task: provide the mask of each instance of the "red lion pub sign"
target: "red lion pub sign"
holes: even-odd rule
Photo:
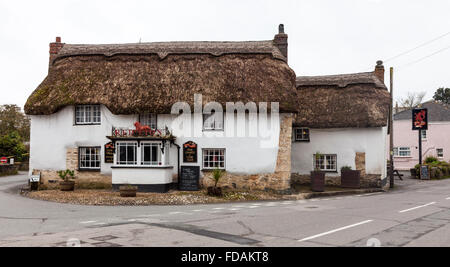
[[[412,129],[415,130],[428,130],[428,113],[427,109],[413,109],[412,118]]]

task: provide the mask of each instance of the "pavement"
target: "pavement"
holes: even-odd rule
[[[386,193],[379,192],[366,194],[326,197],[303,200],[273,201],[177,206],[110,207],[69,205],[29,199],[18,195],[19,188],[27,181],[26,173],[20,175],[0,178],[0,246],[84,246],[89,247],[140,246],[199,247],[208,246],[219,247],[310,246],[450,246],[450,180],[422,181],[409,178],[407,172],[403,182],[396,179],[396,188]]]

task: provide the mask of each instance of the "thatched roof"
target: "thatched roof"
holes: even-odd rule
[[[300,126],[315,128],[349,128],[380,127],[387,126],[390,101],[390,95],[385,86],[376,76],[374,72],[362,73],[338,75],[306,77],[297,77],[297,92],[299,105],[295,123]]]
[[[54,113],[67,105],[82,104],[103,104],[116,114],[134,114],[143,112],[162,113],[170,113],[173,103],[184,101],[192,104],[196,93],[202,94],[204,103],[211,101],[217,101],[225,106],[225,102],[279,102],[281,112],[294,112],[296,108],[295,95],[295,72],[286,64],[286,59],[272,41],[260,41],[258,42],[188,42],[148,43],[113,45],[74,45],[66,44],[52,60],[49,70],[49,74],[29,98],[25,106],[26,113],[32,115],[45,115]]]

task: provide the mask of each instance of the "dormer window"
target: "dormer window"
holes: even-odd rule
[[[101,116],[100,105],[79,105],[75,106],[75,124],[78,125],[97,125],[101,124]]]

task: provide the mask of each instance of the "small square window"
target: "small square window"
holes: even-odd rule
[[[309,142],[310,140],[310,129],[308,128],[294,128],[293,136],[295,142]]]
[[[212,111],[211,114],[203,114],[203,130],[222,130],[224,129],[223,125],[224,117],[223,112],[218,112]]]
[[[77,105],[75,108],[75,122],[77,125],[90,124],[100,124],[101,122],[101,116],[100,105]]]
[[[225,149],[203,149],[203,168],[206,169],[217,169],[215,168],[221,169],[225,169]]]
[[[411,152],[410,147],[395,147],[393,151],[395,157],[411,157]]]
[[[100,147],[80,147],[79,150],[79,169],[82,170],[100,170]]]
[[[442,148],[438,148],[437,150],[436,148],[436,153],[438,158],[443,158],[444,156],[444,150]]]
[[[323,155],[318,155],[320,156],[314,155],[314,161],[315,169],[317,169],[323,171],[337,171],[337,155],[330,154],[327,154]]]
[[[421,130],[421,138],[422,140],[426,140],[427,138],[427,131],[425,130]]]
[[[141,114],[140,117],[140,123],[143,125],[148,126],[152,129],[157,129],[157,114],[149,114],[145,113],[147,114]]]

